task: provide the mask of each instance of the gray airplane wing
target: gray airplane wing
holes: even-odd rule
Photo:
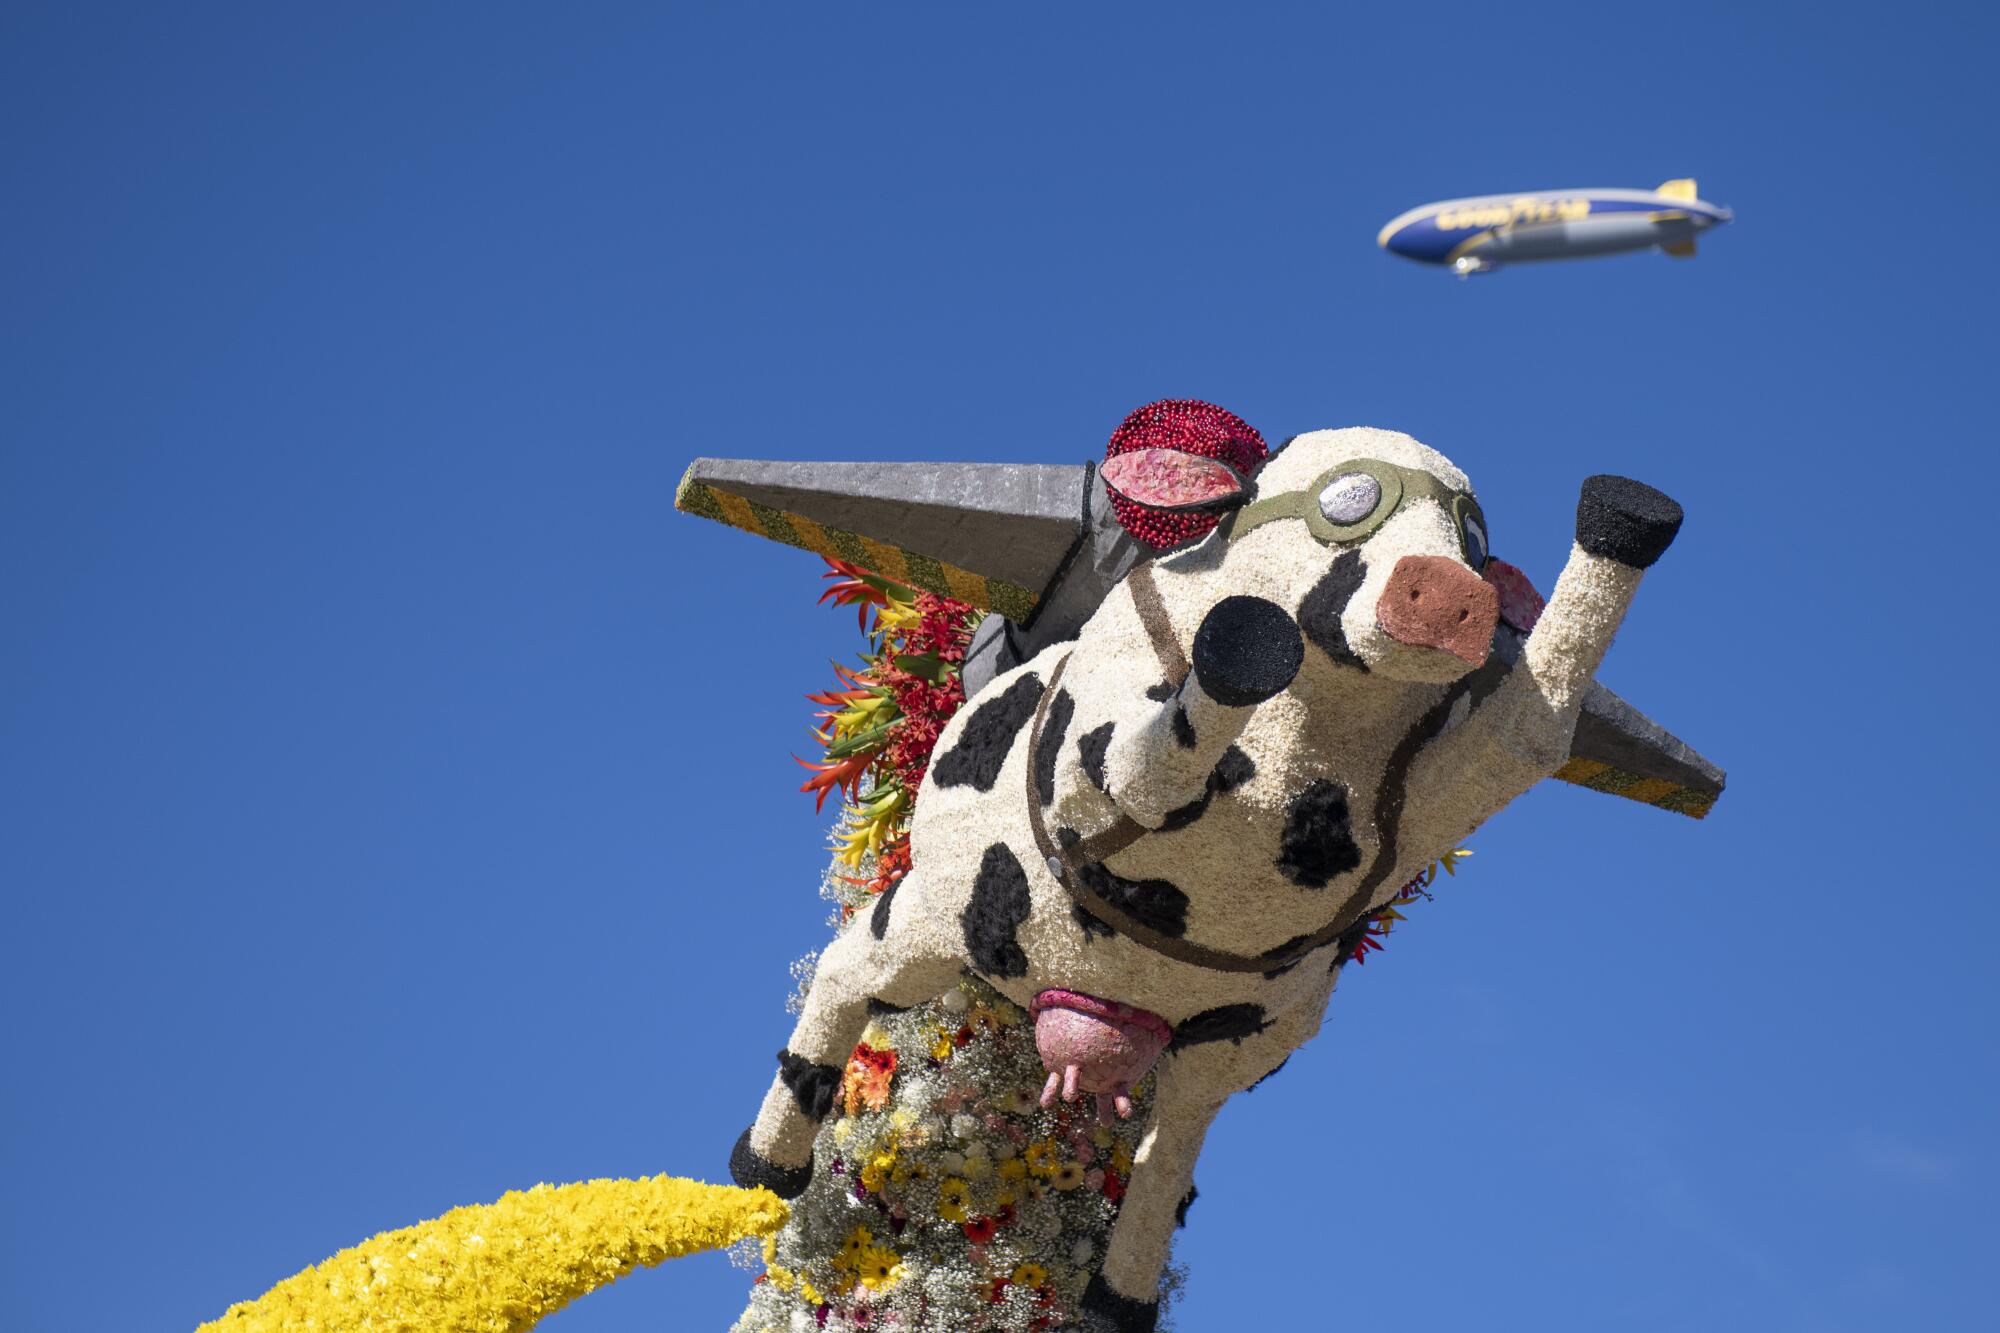
[[[691,464],[677,491],[675,507],[991,611],[974,636],[963,672],[968,696],[1011,666],[1074,634],[1145,550],[1118,525],[1093,466],[944,463],[772,462],[702,458]],[[1704,817],[1725,788],[1725,772],[1601,684],[1594,684],[1584,701],[1568,762],[1555,776],[1560,780],[1698,818]]]
[[[1093,470],[1090,466],[926,463],[771,462],[702,458],[691,464],[677,491],[675,508],[877,572],[888,578],[1024,622],[1031,620],[1082,531]]]

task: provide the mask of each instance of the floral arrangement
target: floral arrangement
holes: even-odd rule
[[[876,1017],[852,1052],[815,1157],[825,1166],[794,1205],[791,1221],[743,1261],[758,1274],[734,1333],[840,1333],[852,1329],[951,1330],[955,1333],[1029,1333],[1066,1326],[1102,1256],[1150,1106],[1151,1078],[1134,1090],[1134,1118],[1103,1126],[1079,1104],[1039,1105],[1044,1071],[1028,1016],[973,976],[931,1003]],[[978,614],[960,603],[911,589],[856,566],[831,560],[822,602],[854,606],[869,648],[859,669],[835,664],[839,686],[807,697],[820,708],[813,733],[824,752],[801,791],[844,798],[824,891],[844,920],[907,872],[913,804],[938,736],[964,698],[958,672]],[[1362,963],[1406,917],[1400,909],[1429,896],[1439,870],[1453,875],[1465,852],[1453,850],[1343,939],[1342,958]],[[1180,1279],[1170,1268],[1166,1299]]]
[[[787,1205],[768,1192],[662,1176],[638,1180],[600,1180],[511,1192],[492,1204],[459,1207],[432,1221],[378,1235],[280,1283],[257,1300],[237,1304],[196,1333],[294,1333],[298,1330],[482,1330],[491,1333],[523,1333],[544,1316],[635,1269],[777,1231],[788,1217]]]
[[[806,696],[822,706],[814,734],[825,749],[821,762],[798,761],[814,774],[800,790],[815,793],[817,810],[833,790],[846,797],[837,839],[836,862],[852,870],[872,861],[870,875],[848,881],[862,891],[848,909],[886,889],[909,869],[908,825],[915,798],[939,735],[965,698],[959,672],[979,613],[962,602],[909,588],[854,565],[829,558],[828,585],[818,600],[856,607],[858,623],[872,645],[859,670],[833,664],[842,687]]]
[[[1042,1070],[1028,1016],[976,979],[967,978],[937,1001],[872,1022],[847,1064],[835,1113],[822,1133],[820,1173],[794,1205],[793,1223],[765,1242],[749,1306],[735,1327],[739,1333],[790,1333],[794,1330],[937,1329],[1027,1332],[1065,1325],[1097,1263],[1132,1165],[1141,1119],[1104,1127],[1079,1106],[1039,1107]]]

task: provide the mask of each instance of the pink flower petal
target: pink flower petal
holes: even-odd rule
[[[1152,447],[1135,450],[1111,457],[1100,468],[1108,487],[1133,502],[1157,509],[1178,510],[1207,506],[1241,493],[1242,485],[1235,473],[1218,460],[1173,449]]]
[[[1533,629],[1547,603],[1520,569],[1499,559],[1489,559],[1482,576],[1497,592],[1502,617],[1508,624],[1525,633]]]

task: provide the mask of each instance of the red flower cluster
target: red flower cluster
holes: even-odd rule
[[[908,819],[932,753],[948,721],[965,700],[959,673],[978,617],[973,608],[956,600],[910,589],[858,565],[830,559],[821,602],[856,607],[860,628],[878,643],[859,671],[834,664],[843,687],[806,696],[823,707],[817,719],[830,725],[847,710],[874,712],[874,725],[836,739],[827,729],[816,732],[829,749],[822,762],[797,761],[814,775],[800,789],[815,793],[817,809],[831,792],[840,791],[852,806],[860,803],[864,783],[870,784],[870,805],[900,792],[901,810],[872,816],[894,822],[867,835],[875,849],[870,878],[847,880],[877,895],[898,881],[909,870]],[[871,696],[890,705],[886,710],[870,703]]]
[[[966,699],[958,673],[978,615],[965,603],[920,591],[915,596],[916,622],[905,634],[900,655],[921,658],[933,656],[947,667],[937,682],[915,675],[888,661],[879,665],[874,675],[892,690],[903,718],[882,754],[882,761],[911,793],[918,790],[937,742],[946,724]]]

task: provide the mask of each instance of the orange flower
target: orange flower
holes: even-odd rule
[[[879,1111],[887,1105],[891,1084],[897,1064],[896,1052],[891,1048],[878,1050],[865,1043],[855,1045],[845,1068],[842,1085],[843,1103],[846,1115],[856,1115],[862,1110]]]
[[[836,790],[844,793],[849,801],[858,800],[859,786],[874,759],[873,754],[858,754],[842,760],[816,764],[793,756],[795,761],[815,775],[800,787],[800,792],[816,792],[815,810],[822,808],[827,795]]]

